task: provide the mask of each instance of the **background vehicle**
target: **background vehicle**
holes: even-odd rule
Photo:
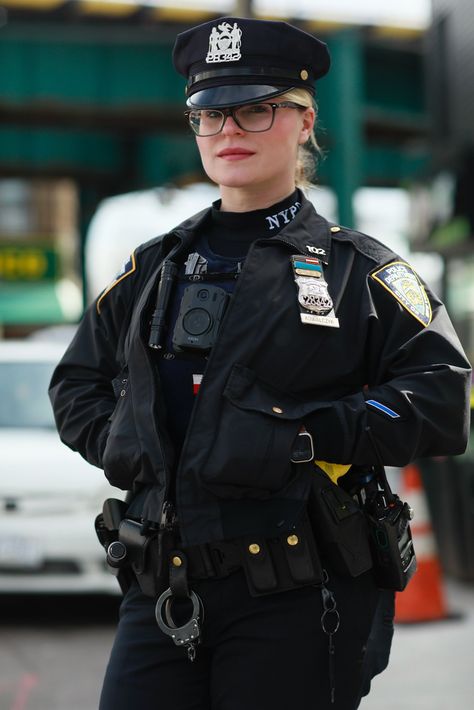
[[[108,497],[124,497],[124,492],[110,487],[99,469],[92,466],[60,442],[55,426],[47,391],[53,369],[66,347],[65,342],[6,341],[0,344],[0,592],[58,592],[119,593],[118,581],[105,569],[105,556],[95,535],[94,518],[101,509],[103,500]]]

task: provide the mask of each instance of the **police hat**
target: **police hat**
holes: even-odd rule
[[[228,17],[224,17],[192,28],[178,35],[173,49],[173,60],[176,70],[188,79],[186,93],[188,106],[200,108],[239,105],[270,98],[284,93],[292,88],[304,88],[314,93],[314,82],[328,72],[330,64],[329,52],[326,44],[307,33],[285,22]]]

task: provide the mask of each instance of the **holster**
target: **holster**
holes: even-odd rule
[[[127,559],[129,568],[134,574],[143,594],[147,596],[154,597],[162,593],[169,585],[169,571],[168,562],[169,552],[173,547],[174,540],[171,535],[164,531],[146,531],[142,523],[126,518],[121,521],[118,533],[118,538],[125,546],[127,550]]]
[[[373,564],[369,540],[369,531],[364,513],[357,502],[341,487],[333,483],[324,471],[315,465],[313,474],[312,485],[308,502],[308,513],[315,535],[321,553],[335,571],[342,575],[356,577],[372,568]]]

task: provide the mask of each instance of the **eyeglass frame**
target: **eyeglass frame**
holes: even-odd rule
[[[245,132],[257,133],[269,131],[273,126],[275,118],[275,113],[277,108],[291,108],[305,110],[307,107],[292,101],[286,101],[278,103],[261,101],[246,104],[242,104],[232,107],[228,107],[224,109],[211,107],[203,108],[196,108],[190,109],[184,112],[190,126],[196,136],[201,137],[210,137],[221,133],[225,125],[227,119],[230,115],[238,127]],[[256,130],[249,130],[242,127],[236,117],[234,112],[245,106],[258,105],[262,104],[269,105],[272,109],[272,115],[271,122],[268,128]],[[202,135],[196,133],[189,119],[190,114],[195,111],[207,111],[217,111],[222,114],[223,118],[222,124],[219,130],[213,133]]]

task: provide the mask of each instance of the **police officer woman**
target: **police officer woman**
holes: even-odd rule
[[[129,506],[104,508],[102,528],[123,546],[109,549],[109,559],[131,574],[101,697],[100,710],[225,710],[354,709],[361,691],[365,648],[380,595],[362,514],[352,495],[361,491],[381,464],[403,465],[418,456],[461,453],[466,445],[469,366],[441,302],[427,290],[409,264],[374,239],[330,223],[318,215],[297,185],[301,147],[312,139],[315,118],[314,85],[330,69],[327,45],[286,23],[224,17],[179,34],[174,51],[175,67],[187,80],[187,118],[196,138],[205,172],[220,187],[221,199],[166,234],[138,247],[121,272],[86,313],[77,334],[53,376],[50,392],[61,440],[104,471],[111,484],[132,492]],[[350,480],[353,491],[344,493],[343,482]]]

